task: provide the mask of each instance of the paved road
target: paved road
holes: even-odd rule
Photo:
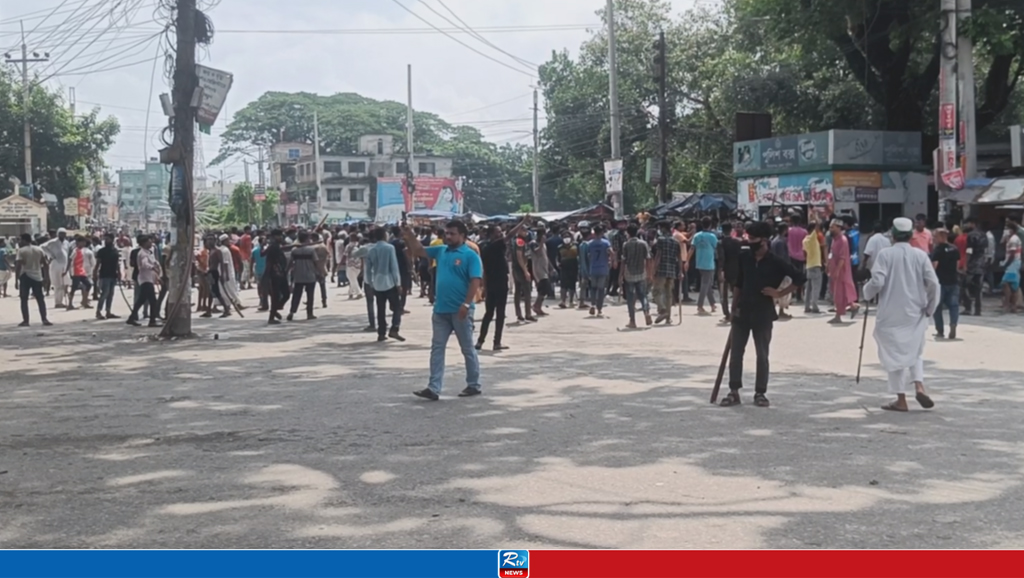
[[[1024,443],[1019,420],[1024,411],[1023,317],[964,318],[958,343],[929,343],[927,372],[937,410],[897,416],[874,408],[888,399],[872,341],[868,342],[863,383],[853,384],[861,326],[829,327],[823,318],[799,318],[775,326],[771,409],[712,407],[707,399],[727,330],[686,307],[683,325],[629,333],[614,330],[625,322],[625,309],[613,306],[610,320],[591,320],[579,312],[555,310],[539,324],[507,330],[508,353],[483,355],[485,396],[428,403],[409,394],[425,385],[429,339],[429,309],[416,299],[404,330],[410,342],[379,344],[362,332],[364,306],[337,293],[317,321],[267,327],[261,319],[196,320],[197,341],[151,342],[148,330],[92,320],[89,312],[56,312],[52,328],[19,329],[16,300],[0,299],[0,544],[4,547],[323,547],[890,548],[1024,547]],[[461,389],[464,373],[453,340],[447,395]]]

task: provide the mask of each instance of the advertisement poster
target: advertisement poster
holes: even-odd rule
[[[78,215],[83,216],[87,216],[91,215],[91,199],[83,197],[78,199],[78,203],[77,207]]]
[[[455,213],[461,213],[463,202],[462,192],[458,190],[455,180],[450,178],[419,177],[415,179],[415,191],[412,196],[411,211],[428,210]],[[378,189],[378,199],[380,194]]]
[[[79,203],[77,197],[70,197],[64,199],[64,212],[65,216],[77,216],[79,209]]]
[[[826,206],[834,203],[832,175],[828,172],[797,175],[785,175],[777,177],[767,177],[750,181],[748,188],[748,203],[761,206],[780,205],[803,205]]]
[[[403,212],[409,212],[411,207],[404,190],[404,178],[378,178],[377,183],[377,191],[376,222],[387,223],[396,223],[400,221]]]
[[[619,193],[623,191],[623,162],[620,158],[613,160],[609,160],[604,162],[605,175],[606,193],[610,194],[615,193]]]

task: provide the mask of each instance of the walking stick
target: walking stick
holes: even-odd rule
[[[861,370],[866,332],[868,319],[868,314],[870,307],[869,303],[865,305],[864,323],[862,328],[862,332],[860,344],[860,349],[858,361],[858,365],[856,375],[856,383],[859,384],[861,374]]]
[[[677,293],[677,298],[679,318],[679,325],[682,325],[683,321],[683,317],[682,304],[683,300],[682,297],[683,283],[686,277],[682,277],[679,281],[679,290]]]
[[[731,327],[723,353],[718,371],[711,396],[710,403],[715,404],[717,401],[729,357],[730,355],[733,329]]]

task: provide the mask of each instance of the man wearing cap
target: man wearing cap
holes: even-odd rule
[[[924,346],[930,318],[934,315],[940,300],[940,284],[928,254],[911,244],[914,234],[914,223],[906,218],[894,219],[892,234],[894,245],[879,252],[874,262],[871,279],[864,288],[865,299],[879,298],[874,335],[877,343],[880,362],[888,374],[889,392],[897,395],[897,400],[881,407],[886,411],[908,412],[906,394],[913,394],[922,407],[928,409],[934,406],[923,385],[923,360]]]
[[[59,228],[55,237],[51,234],[50,240],[42,244],[41,248],[45,253],[49,263],[49,272],[50,282],[53,288],[56,308],[63,308],[65,293],[68,287],[69,281],[66,271],[68,267],[70,248],[70,243],[67,239],[66,229]]]

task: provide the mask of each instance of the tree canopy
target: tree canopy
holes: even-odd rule
[[[103,154],[109,149],[120,129],[116,118],[100,119],[97,109],[75,117],[64,104],[61,95],[37,84],[32,86],[30,97],[30,120],[32,131],[33,178],[37,200],[42,192],[51,193],[59,199],[78,196],[90,179],[102,177]],[[0,70],[0,199],[13,193],[12,177],[24,181],[23,121],[24,113],[21,83],[8,72]]]

